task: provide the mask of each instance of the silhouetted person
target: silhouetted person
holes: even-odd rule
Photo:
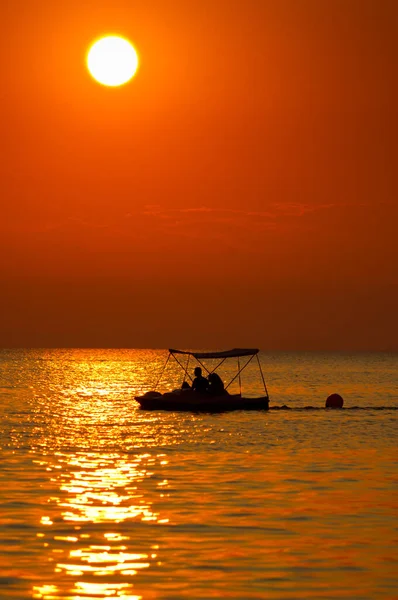
[[[208,380],[204,377],[202,375],[202,370],[200,367],[196,367],[194,371],[195,377],[192,384],[192,390],[199,393],[206,393],[209,384]]]
[[[208,391],[211,395],[215,396],[222,395],[225,393],[224,384],[222,380],[217,373],[210,373],[208,377],[209,384]]]

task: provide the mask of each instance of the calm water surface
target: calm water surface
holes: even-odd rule
[[[16,350],[0,352],[0,597],[6,599],[172,599],[191,598],[272,599],[397,598],[397,453],[398,355],[280,354],[261,356],[273,407],[289,406],[292,410],[214,415],[139,411],[132,396],[154,387],[167,353],[163,351]],[[325,398],[334,391],[344,395],[346,408],[341,411],[324,411]],[[182,382],[177,368],[170,366],[163,379],[162,389],[171,389]],[[260,391],[261,381],[253,367],[244,380],[247,395]]]

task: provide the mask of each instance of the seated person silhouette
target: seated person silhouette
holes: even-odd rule
[[[209,381],[206,378],[202,376],[202,370],[200,367],[196,367],[194,371],[195,378],[194,379],[192,385],[192,390],[199,393],[206,393],[207,391]]]
[[[181,386],[181,389],[184,390],[190,390],[191,388],[190,384],[185,380],[184,380]]]
[[[213,372],[209,374],[208,379],[209,382],[208,393],[214,396],[222,395],[225,393],[224,384],[222,380],[219,376],[218,374]]]

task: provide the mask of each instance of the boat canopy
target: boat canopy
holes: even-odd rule
[[[234,348],[234,349],[225,351],[213,352],[195,352],[185,351],[174,349],[169,349],[170,354],[180,354],[193,356],[196,359],[223,359],[236,357],[253,356],[259,353],[259,349],[250,349]]]
[[[242,391],[241,380],[241,373],[249,364],[252,360],[256,357],[264,388],[267,397],[268,399],[268,393],[258,354],[260,349],[254,348],[235,348],[230,350],[213,352],[196,352],[174,349],[170,348],[167,359],[156,383],[155,390],[158,386],[171,356],[176,361],[183,371],[184,376],[183,385],[187,378],[192,381],[193,379],[188,370],[190,359],[192,356],[209,375],[217,370],[229,358],[238,358],[238,372],[234,375],[229,383],[225,387],[225,391],[234,382],[236,378],[239,378],[240,396]],[[216,367],[210,370],[206,365],[200,362],[205,359],[217,359],[220,361]],[[181,359],[178,355],[183,355],[187,356],[186,365],[182,364]],[[240,357],[248,357],[248,359],[242,367],[240,363]]]

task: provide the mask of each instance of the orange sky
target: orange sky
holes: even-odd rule
[[[13,0],[0,8],[3,33],[0,43],[3,60],[1,97],[2,125],[0,255],[0,342],[2,346],[201,347],[258,346],[264,350],[287,349],[398,350],[397,205],[398,124],[397,111],[398,2],[394,0],[158,0],[93,0],[68,2]],[[131,84],[114,90],[96,84],[88,74],[83,61],[90,42],[101,34],[117,32],[131,39],[140,53],[141,68]]]

